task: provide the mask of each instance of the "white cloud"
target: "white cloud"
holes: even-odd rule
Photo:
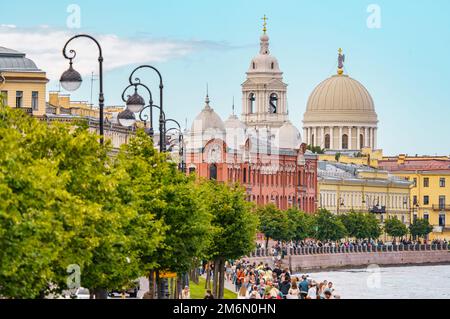
[[[209,47],[213,48],[218,45],[201,41],[182,41],[162,39],[151,39],[147,37],[126,38],[111,34],[95,34],[94,36],[102,46],[104,58],[104,70],[108,71],[133,64],[152,63],[159,63],[172,59],[185,56],[197,50]],[[0,25],[0,46],[26,53],[28,58],[32,59],[40,69],[45,70],[49,79],[58,80],[62,72],[68,68],[68,61],[62,56],[62,49],[67,40],[75,34],[71,31],[46,27],[38,27],[34,29],[26,29],[10,26]],[[88,75],[93,71],[98,73],[98,49],[92,40],[81,38],[75,40],[69,45],[68,50],[75,49],[78,55],[74,61],[74,67],[83,75]]]

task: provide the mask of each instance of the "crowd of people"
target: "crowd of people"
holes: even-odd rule
[[[233,284],[238,299],[335,299],[341,299],[336,293],[332,282],[325,281],[319,282],[314,280],[307,275],[291,275],[288,269],[282,269],[280,263],[276,262],[273,268],[266,264],[262,263],[258,264],[242,260],[233,264],[228,263],[226,267],[226,280]]]
[[[340,247],[348,248],[352,248],[357,246],[368,247],[382,247],[386,245],[418,245],[425,244],[440,245],[444,246],[449,244],[447,240],[435,240],[431,242],[426,241],[416,240],[400,239],[402,240],[394,240],[390,243],[386,243],[381,240],[364,240],[342,241],[335,242],[331,241],[325,241],[311,240],[295,242],[293,241],[285,243],[276,242],[269,248],[271,255],[279,259],[283,259],[290,249],[308,248],[335,247],[342,248]],[[257,250],[265,247],[260,243],[257,244]]]

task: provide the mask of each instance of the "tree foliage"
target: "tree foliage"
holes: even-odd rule
[[[315,232],[315,220],[314,216],[306,213],[295,208],[291,208],[287,210],[287,217],[290,224],[288,228],[291,233],[289,236],[290,239],[297,242],[313,237]]]
[[[290,240],[292,236],[292,225],[286,212],[278,209],[275,205],[271,204],[262,207],[258,207],[257,212],[259,219],[259,229],[262,234],[266,237],[266,246],[269,239],[272,239],[278,241],[283,241]]]
[[[322,209],[315,215],[317,228],[315,238],[322,241],[335,241],[340,240],[347,235],[347,231],[344,225],[341,220],[330,212],[324,209]]]
[[[408,231],[407,227],[396,217],[389,217],[385,222],[385,232],[390,236],[394,237],[394,239],[400,237],[407,235]]]
[[[410,232],[413,237],[420,237],[424,238],[428,235],[433,231],[433,227],[430,224],[428,220],[424,219],[416,219],[413,224],[410,225]]]
[[[379,238],[382,232],[378,219],[372,214],[355,212],[353,211],[346,214],[340,216],[340,219],[344,225],[347,231],[348,236],[353,238],[360,239],[374,239]]]

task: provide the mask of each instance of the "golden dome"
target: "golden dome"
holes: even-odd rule
[[[327,79],[318,85],[314,90],[309,99],[304,119],[305,122],[329,122],[333,121],[340,122],[344,121],[351,122],[358,122],[362,121],[377,122],[377,114],[376,114],[373,100],[367,89],[359,82],[347,75],[336,75]]]

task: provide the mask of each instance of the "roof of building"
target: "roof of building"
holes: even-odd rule
[[[380,185],[393,184],[402,187],[410,187],[411,182],[391,174],[387,171],[381,169],[377,169],[364,165],[348,164],[333,162],[319,161],[318,168],[318,176],[319,180],[333,182],[364,183]],[[368,177],[363,173],[374,173],[374,177]]]
[[[8,48],[0,47],[0,71],[19,72],[42,72],[31,59],[26,58],[26,54],[13,50]]]
[[[379,161],[379,166],[384,169],[393,172],[407,171],[411,172],[418,171],[450,171],[450,157],[448,160],[444,159],[425,159],[415,158],[407,159],[400,161],[396,158],[392,158],[388,159],[384,159]]]

